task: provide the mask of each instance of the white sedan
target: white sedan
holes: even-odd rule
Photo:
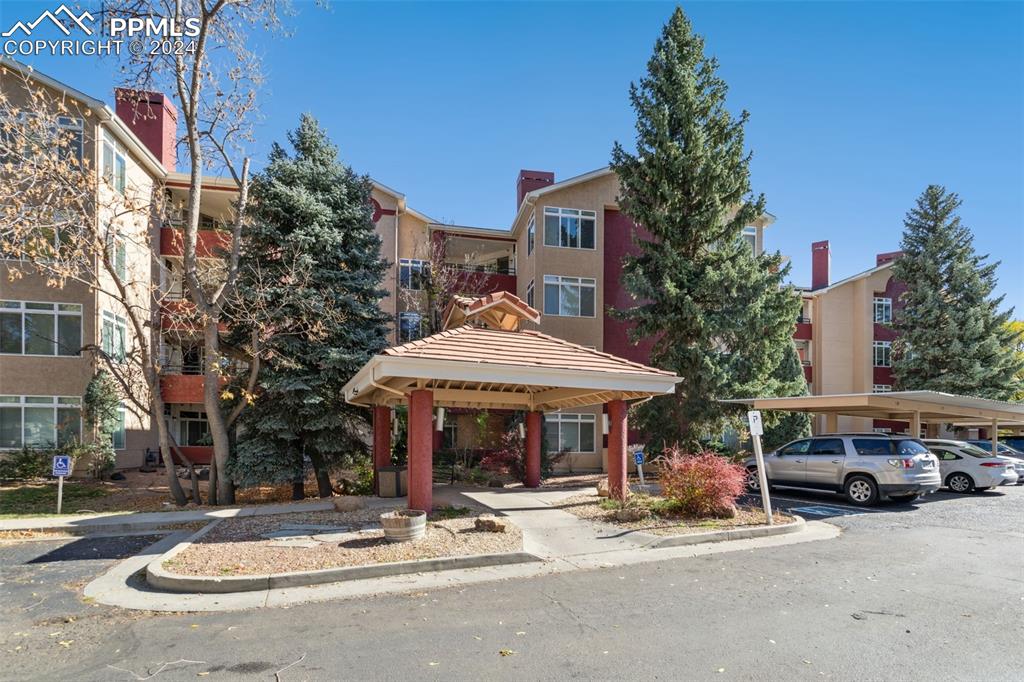
[[[963,493],[986,490],[999,485],[1013,485],[1017,483],[1018,477],[1013,464],[1003,459],[964,441],[937,439],[925,439],[924,443],[939,459],[940,470],[943,482],[952,492]]]

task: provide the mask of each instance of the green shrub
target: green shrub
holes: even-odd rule
[[[50,450],[27,448],[0,455],[0,479],[13,480],[25,480],[50,476],[52,469],[52,458],[57,452]]]

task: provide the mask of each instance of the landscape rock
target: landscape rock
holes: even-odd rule
[[[650,510],[643,508],[628,508],[615,511],[614,516],[617,521],[622,522],[632,522],[642,520],[648,518],[651,514]]]
[[[341,512],[350,511],[354,511],[365,508],[365,502],[362,497],[349,495],[345,495],[332,498],[335,510]]]
[[[731,519],[736,517],[738,512],[735,505],[729,505],[719,509],[715,512],[714,517],[722,519]]]
[[[610,496],[610,490],[609,483],[607,479],[603,479],[598,482],[596,487],[597,491],[597,495],[600,497],[605,497],[605,498]]]
[[[475,521],[475,529],[479,531],[501,533],[506,533],[508,526],[506,521],[491,514],[481,514]]]

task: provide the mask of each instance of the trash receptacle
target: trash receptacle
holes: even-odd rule
[[[383,497],[401,497],[407,495],[407,467],[403,466],[389,466],[387,467],[381,467],[378,471],[378,496]]]

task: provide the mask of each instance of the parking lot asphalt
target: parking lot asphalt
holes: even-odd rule
[[[775,505],[841,526],[845,532],[836,540],[404,594],[231,613],[156,615],[88,604],[78,596],[77,586],[152,538],[127,538],[122,541],[65,540],[0,545],[3,630],[0,634],[0,679],[136,680],[158,673],[157,680],[256,679],[282,680],[391,679],[639,679],[1018,680],[1024,661],[1019,644],[1024,636],[1024,487],[962,496],[941,492],[912,504],[886,504],[865,510],[848,505],[840,496],[776,490]]]

